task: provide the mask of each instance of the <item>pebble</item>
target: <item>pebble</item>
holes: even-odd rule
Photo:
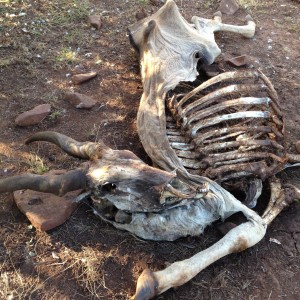
[[[88,22],[89,20],[90,25],[98,30],[101,28],[102,24],[100,15],[94,14],[96,15],[90,15],[88,18]]]
[[[300,153],[300,140],[296,142],[295,146],[298,153]]]
[[[237,67],[243,66],[247,64],[251,63],[252,59],[250,56],[246,55],[240,55],[242,56],[238,56],[226,59],[225,61],[231,65]]]
[[[77,108],[83,108],[88,109],[93,107],[96,105],[97,101],[90,97],[86,95],[75,92],[68,92],[70,93],[65,93],[65,100],[66,100]]]
[[[147,17],[148,16],[144,8],[143,7],[138,11],[136,12],[135,17],[138,21]]]
[[[219,8],[218,6],[217,11],[219,11],[227,15],[232,15],[239,9],[239,5],[233,0],[222,0],[220,3]]]

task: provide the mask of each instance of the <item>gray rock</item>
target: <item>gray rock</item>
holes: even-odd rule
[[[229,15],[233,15],[239,8],[239,5],[233,0],[222,0],[217,10],[221,12],[222,13]]]

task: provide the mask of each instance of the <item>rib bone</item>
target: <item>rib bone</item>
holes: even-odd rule
[[[188,166],[192,169],[197,170],[196,166],[199,166],[199,174],[204,174],[221,182],[231,179],[238,178],[243,174],[248,177],[252,171],[253,176],[258,176],[262,178],[266,178],[282,167],[287,159],[285,155],[284,128],[276,91],[267,77],[260,71],[243,71],[241,72],[232,72],[221,74],[205,82],[184,95],[182,92],[176,96],[176,91],[171,95],[168,101],[168,106],[181,131],[182,135],[190,139],[190,144],[195,146],[198,155],[193,165],[191,161],[183,163],[184,166]],[[253,166],[266,161],[267,165],[260,170]],[[208,86],[211,90],[207,95],[203,94]],[[258,92],[259,96],[252,96]],[[221,171],[224,167],[227,171]],[[234,80],[234,85],[230,82]]]
[[[194,114],[190,116],[188,120],[187,125],[197,120],[198,121],[208,116],[213,115],[227,108],[244,105],[268,105],[270,101],[270,98],[266,97],[262,98],[250,97],[242,97],[237,99],[221,102],[223,103],[217,104],[206,109],[201,110]]]

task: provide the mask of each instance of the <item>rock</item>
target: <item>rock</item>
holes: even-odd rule
[[[222,13],[229,15],[233,15],[239,8],[239,5],[233,0],[222,0],[217,10],[221,12]]]
[[[150,0],[150,2],[153,6],[160,7],[164,5],[166,1],[167,0]]]
[[[136,12],[135,16],[138,21],[147,17],[148,16],[144,8],[143,7],[138,11]]]
[[[40,123],[51,111],[51,105],[49,104],[43,104],[35,107],[31,110],[25,112],[19,115],[15,120],[16,125],[25,127],[26,126],[34,125]]]
[[[78,74],[85,73],[87,71],[83,65],[79,64],[80,65],[76,65],[72,70],[73,74]]]
[[[97,14],[93,15],[92,15],[88,17],[88,21],[92,27],[96,28],[98,30],[101,28],[102,24],[100,15],[95,15]]]
[[[242,56],[238,56],[230,58],[225,59],[226,62],[235,67],[238,67],[243,66],[252,62],[252,58],[250,56],[246,55],[240,55]]]
[[[73,83],[76,84],[80,84],[93,78],[97,76],[97,73],[95,72],[88,72],[90,73],[78,74],[74,75],[72,79]]]
[[[202,67],[207,77],[211,78],[220,74],[222,71],[217,64],[214,64],[210,65],[206,65]]]
[[[73,202],[73,199],[79,195],[83,191],[81,190],[73,191],[66,194],[62,197],[57,196],[49,193],[45,193],[28,190],[21,190],[13,192],[13,196],[15,201],[18,207],[27,217],[34,227],[38,229],[43,231],[47,231],[52,229],[64,223],[71,215],[76,208],[78,204]],[[48,174],[59,175],[65,172],[64,170],[54,170],[47,173]]]
[[[300,152],[300,141],[297,141],[295,144],[296,149],[299,154]]]
[[[65,94],[65,99],[77,108],[83,108],[88,109],[93,107],[96,105],[97,101],[86,95],[78,93],[75,92],[75,93],[70,92]]]

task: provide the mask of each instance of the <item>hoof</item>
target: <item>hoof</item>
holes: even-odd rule
[[[130,299],[133,300],[147,300],[152,298],[156,296],[157,294],[157,286],[158,284],[156,280],[152,271],[148,269],[145,269],[139,277],[137,283],[136,291],[135,295]]]

